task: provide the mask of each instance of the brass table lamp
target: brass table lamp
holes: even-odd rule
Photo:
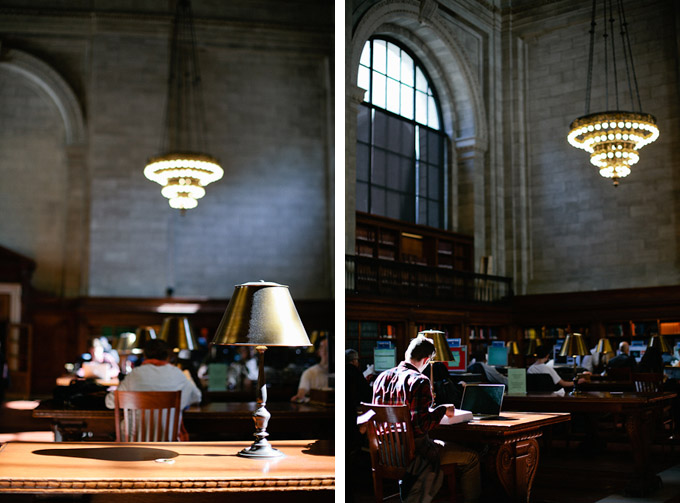
[[[425,330],[417,333],[418,336],[422,335],[433,340],[435,347],[435,356],[430,361],[430,385],[433,398],[436,398],[434,390],[433,371],[433,362],[447,362],[453,360],[453,357],[445,337],[445,333],[443,331],[433,330]]]
[[[188,318],[183,316],[171,316],[165,318],[162,325],[159,338],[165,341],[175,353],[178,353],[179,358],[187,358],[182,354],[197,349],[198,345]]]
[[[672,354],[673,350],[663,335],[655,334],[649,339],[648,346],[651,347],[658,346],[661,353],[667,353]]]
[[[281,452],[271,446],[268,441],[266,429],[271,415],[266,408],[267,397],[264,370],[264,353],[268,346],[289,346],[298,347],[311,345],[293,302],[287,286],[269,282],[251,282],[237,285],[212,342],[217,345],[237,345],[254,346],[258,353],[259,363],[257,409],[253,415],[255,426],[255,442],[249,447],[239,452],[238,456],[257,458],[271,458],[283,456]]]
[[[580,333],[574,333],[572,334],[568,334],[560,351],[560,356],[572,356],[572,357],[589,355],[590,353]],[[578,394],[577,384],[578,378],[576,371],[576,360],[574,360],[574,366],[573,389],[570,395]]]

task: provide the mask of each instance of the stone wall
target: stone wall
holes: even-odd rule
[[[170,287],[176,296],[229,298],[236,284],[262,279],[289,285],[294,298],[325,299],[332,297],[333,283],[333,161],[332,102],[333,2],[302,1],[219,2],[193,1],[196,32],[206,114],[208,152],[218,158],[225,171],[223,179],[210,185],[197,208],[182,214],[170,208],[158,185],[145,179],[142,172],[147,158],[159,153],[168,73],[168,38],[175,2],[127,2],[111,0],[103,2],[25,2],[4,2],[0,12],[0,122],[0,244],[38,261],[33,284],[42,291],[65,296],[162,297]],[[34,59],[69,88],[85,128],[81,137],[68,137],[61,105],[70,100],[56,98],[50,84],[36,85],[44,77],[19,70],[5,57],[8,52]]]

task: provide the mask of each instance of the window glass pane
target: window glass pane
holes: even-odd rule
[[[374,160],[372,168],[372,183],[377,185],[386,186],[387,160],[386,153],[379,149],[374,149],[373,156]]]
[[[401,106],[400,115],[408,119],[413,119],[414,117],[413,104],[414,94],[413,88],[402,84],[400,87],[401,95]]]
[[[369,211],[368,204],[368,185],[365,183],[357,181],[356,186],[356,206],[358,211],[367,212]]]
[[[386,211],[385,202],[385,193],[384,189],[373,186],[370,193],[371,200],[370,201],[370,213],[375,214],[386,216],[385,209]]]
[[[427,92],[428,86],[427,81],[422,71],[419,67],[416,67],[416,89],[421,90],[419,91]]]
[[[399,112],[400,101],[399,96],[399,83],[395,80],[388,78],[387,81],[387,104],[386,108],[390,111],[398,114]]]
[[[370,41],[367,41],[364,46],[362,50],[361,58],[360,59],[360,64],[366,66],[366,67],[370,67]]]
[[[358,71],[357,86],[368,91],[370,88],[370,80],[369,78],[370,72],[368,68],[363,66],[360,66]],[[366,92],[364,96],[364,101],[370,101],[369,97],[370,93]]]
[[[440,172],[439,168],[437,166],[429,165],[428,168],[428,194],[430,198],[435,200],[439,200],[439,196],[441,187]]]
[[[427,95],[420,91],[416,91],[416,101],[415,105],[416,109],[415,118],[416,121],[423,124],[427,124]]]
[[[413,68],[414,64],[413,60],[406,52],[402,51],[401,56],[401,82],[412,87],[413,87],[414,83],[414,77]]]
[[[386,216],[392,218],[401,220],[405,219],[402,216],[404,212],[402,208],[402,199],[398,193],[394,192],[391,192],[386,195]]]
[[[369,182],[369,146],[364,144],[359,143],[357,144],[356,161],[356,170],[357,182]]]
[[[428,220],[427,225],[434,227],[438,227],[441,225],[440,220],[441,222],[440,215],[440,205],[436,202],[429,202],[428,207]]]
[[[429,225],[427,217],[427,206],[426,202],[422,199],[419,200],[418,209],[418,219],[416,223],[423,225]]]
[[[370,134],[369,136],[370,128],[370,108],[366,106],[359,106],[357,116],[357,139],[359,142],[368,143],[370,139]]]
[[[385,76],[379,73],[373,72],[372,93],[371,99],[372,103],[379,107],[384,108],[386,107],[386,95],[385,97],[386,87]]]
[[[383,148],[388,147],[389,137],[388,127],[389,123],[389,119],[388,115],[379,111],[374,111],[373,140],[373,144],[379,147]]]
[[[428,99],[428,126],[434,129],[439,129],[439,123],[436,105],[434,98],[431,95]]]
[[[373,69],[384,74],[386,73],[386,42],[381,40],[374,40],[373,45]]]
[[[395,167],[398,167],[398,184],[397,189],[403,192],[410,193],[414,193],[415,189],[415,182],[414,165],[411,159],[399,158],[395,160]]]
[[[388,43],[387,48],[387,75],[397,80],[401,79],[400,78],[400,53],[401,51],[399,47],[393,44]]]
[[[433,164],[439,164],[440,162],[442,150],[442,139],[440,136],[433,133],[428,133],[427,139],[428,147],[428,161]]]
[[[419,164],[418,177],[419,181],[417,195],[423,197],[427,196],[428,184],[427,174],[428,170],[427,169],[427,165],[421,162]]]

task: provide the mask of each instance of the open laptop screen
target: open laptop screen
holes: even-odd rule
[[[460,408],[471,411],[474,415],[498,415],[501,410],[505,385],[501,384],[467,384],[465,387]]]

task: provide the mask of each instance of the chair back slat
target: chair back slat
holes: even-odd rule
[[[367,427],[367,433],[373,469],[377,474],[393,477],[400,477],[415,455],[415,448],[413,432],[411,428],[409,408],[405,405],[391,406],[385,405],[363,404],[364,410],[372,410],[376,413],[369,421]]]
[[[179,427],[181,416],[181,391],[116,391],[114,392],[115,402],[114,412],[116,437],[116,442],[145,442],[178,441]]]
[[[663,373],[633,373],[633,379],[635,386],[636,392],[646,392],[653,393],[662,391],[662,387],[664,375]]]

